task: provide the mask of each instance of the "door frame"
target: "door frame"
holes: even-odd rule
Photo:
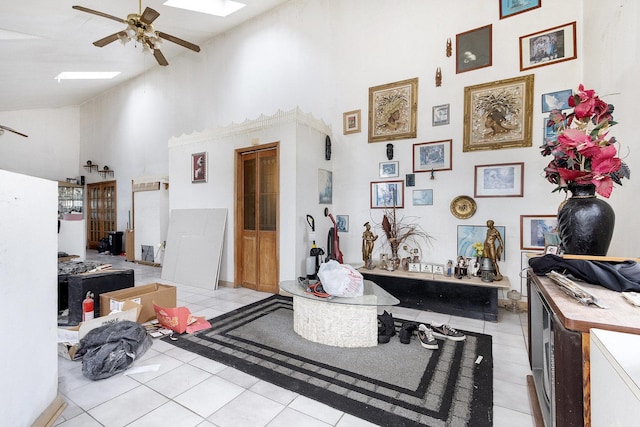
[[[280,169],[280,144],[277,140],[276,142],[247,147],[239,148],[235,150],[235,167],[234,171],[235,183],[234,224],[234,286],[238,287],[242,286],[242,269],[243,229],[241,225],[243,224],[243,210],[244,206],[243,187],[243,182],[238,175],[242,166],[242,158],[243,154],[276,149],[276,157],[278,164],[278,172]],[[276,214],[276,253],[274,258],[277,263],[277,283],[279,283],[279,276],[280,272],[279,263],[280,233],[280,211],[279,207],[280,199],[279,195],[280,193],[280,176],[278,176],[278,208]]]

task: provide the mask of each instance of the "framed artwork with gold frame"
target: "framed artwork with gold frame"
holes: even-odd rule
[[[534,83],[534,74],[465,87],[464,92],[464,111],[463,152],[532,146],[533,89]]]
[[[368,142],[375,142],[411,138],[416,138],[417,128],[417,106],[418,78],[415,78],[369,88],[369,125]]]
[[[343,134],[347,135],[348,134],[357,133],[361,132],[361,110],[356,110],[343,113]]]

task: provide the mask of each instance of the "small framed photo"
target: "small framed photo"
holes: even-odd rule
[[[361,110],[356,110],[343,113],[343,134],[348,134],[357,133],[361,132]]]
[[[548,93],[542,95],[542,100],[541,104],[543,113],[550,112],[553,110],[562,110],[570,108],[569,103],[569,98],[572,97],[572,89],[567,89],[565,90]]]
[[[413,145],[413,172],[430,172],[436,170],[452,170],[452,139],[444,140],[431,142],[419,143]]]
[[[449,118],[450,104],[443,104],[445,105],[440,105],[432,107],[432,126],[436,126],[445,125],[449,124]]]
[[[379,177],[382,178],[399,177],[399,161],[390,161],[388,162],[380,162],[379,167]]]
[[[456,35],[456,73],[461,73],[481,68],[487,67],[492,65],[492,25],[487,25],[462,33]]]
[[[433,189],[423,189],[419,190],[413,190],[413,205],[416,206],[433,205]]]
[[[464,111],[463,152],[532,146],[533,89],[534,83],[534,74],[465,87],[464,92]]]
[[[412,174],[406,174],[405,177],[406,185],[407,187],[411,187],[415,186],[415,174],[411,173]]]
[[[318,182],[319,204],[332,204],[332,171],[322,169],[318,169]]]
[[[421,264],[419,263],[409,263],[409,271],[412,272],[420,272],[421,268]]]
[[[556,245],[549,245],[544,248],[544,253],[547,254],[551,254],[558,255],[559,253],[559,247]]]
[[[488,227],[485,225],[458,225],[457,230],[457,245],[458,255],[464,258],[475,257],[476,255],[476,249],[473,247],[474,243],[484,243],[487,236]],[[501,261],[505,261],[506,253],[506,237],[505,233],[506,231],[505,226],[494,225],[494,227],[500,234],[504,247],[502,253]]]
[[[417,114],[418,78],[405,80],[369,88],[369,130],[368,139],[369,143],[399,139],[416,138],[417,129]]]
[[[444,275],[445,273],[444,265],[439,264],[435,264],[434,266],[433,264],[433,273],[436,274],[440,275]]]
[[[427,273],[433,273],[433,264],[426,263],[422,263],[421,262],[420,267],[421,265],[420,272]]]
[[[370,182],[370,208],[374,209],[377,208],[381,209],[394,208],[404,208],[404,181],[400,180],[401,181],[388,181]]]
[[[576,22],[574,22],[547,29],[520,37],[520,70],[523,71],[556,63],[575,59],[577,58],[576,39]]]
[[[558,223],[556,215],[520,215],[520,250],[544,250],[546,246],[546,241],[545,236],[547,235],[556,233]]]
[[[206,183],[208,174],[207,165],[207,152],[201,152],[192,154],[191,161],[192,183]]]
[[[541,0],[498,0],[500,5],[500,19],[503,19],[541,7]]]
[[[349,216],[347,215],[336,215],[336,221],[337,231],[340,232],[348,232],[349,230]]]
[[[475,171],[474,184],[475,186],[474,197],[478,198],[485,197],[523,197],[523,192],[524,162],[518,163],[510,163],[483,165],[475,165]]]

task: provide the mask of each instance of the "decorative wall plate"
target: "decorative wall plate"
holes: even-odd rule
[[[477,210],[477,206],[475,201],[471,197],[467,196],[458,196],[451,201],[450,207],[451,213],[456,217],[460,219],[467,219],[473,216]]]

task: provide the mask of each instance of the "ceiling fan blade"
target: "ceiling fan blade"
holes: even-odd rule
[[[0,125],[0,130],[5,130],[16,134],[24,137],[28,137],[28,135],[24,134],[13,129],[2,125]]]
[[[154,49],[153,54],[157,61],[159,65],[163,66],[167,66],[168,64],[167,60],[159,49]]]
[[[126,36],[126,32],[122,31],[121,32],[115,33],[96,41],[93,44],[98,47],[103,47],[117,40],[121,34]]]
[[[140,21],[145,24],[150,24],[156,19],[160,16],[160,13],[155,10],[148,7],[146,7],[140,18]]]
[[[86,8],[82,6],[73,5],[72,8],[81,11],[99,16],[109,19],[111,19],[121,23],[127,23],[127,20],[120,18],[101,12]]]
[[[172,42],[177,44],[194,51],[196,52],[200,52],[200,47],[194,44],[176,37],[162,32],[157,32],[157,35],[161,38]]]

